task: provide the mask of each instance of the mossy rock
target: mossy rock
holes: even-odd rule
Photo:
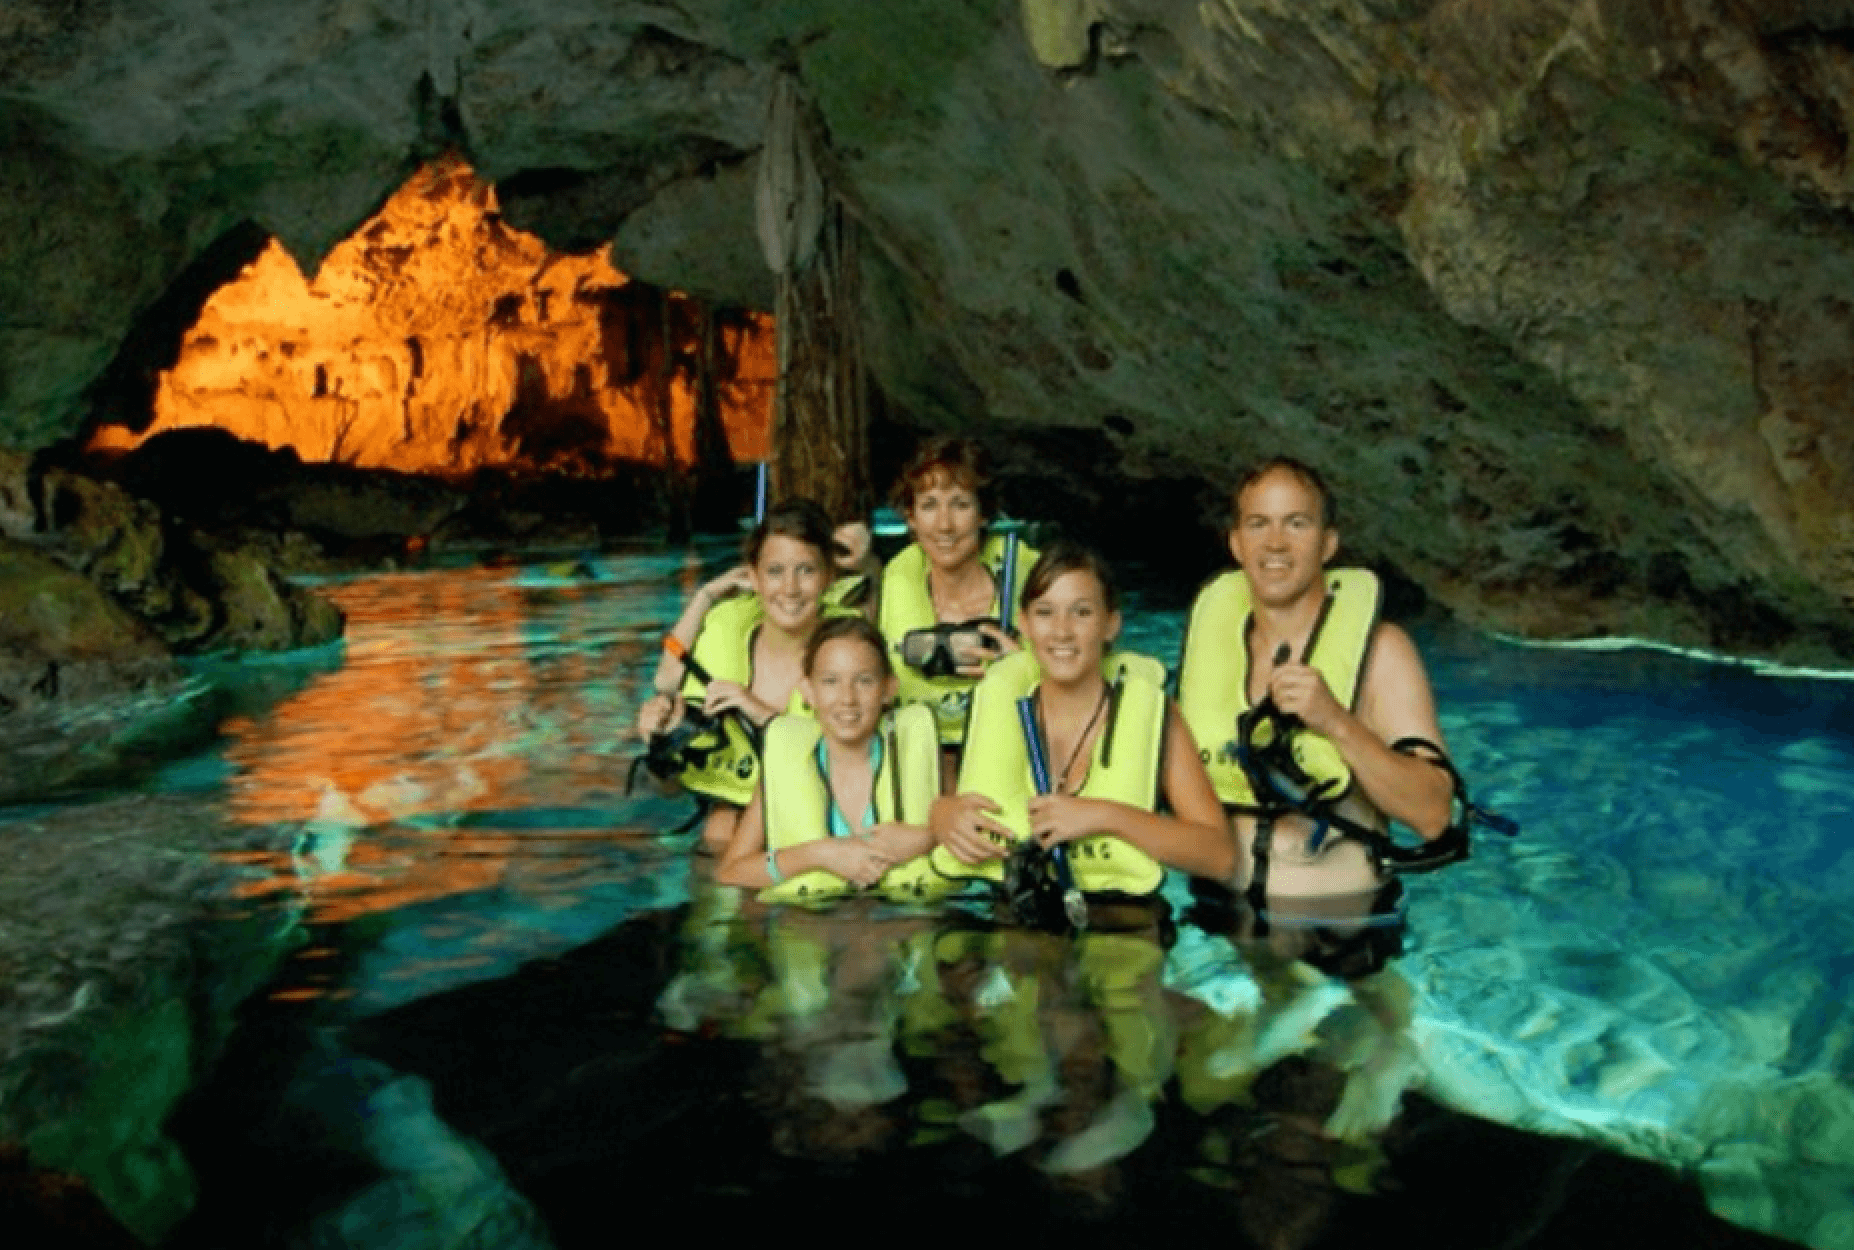
[[[92,581],[37,550],[11,539],[0,538],[0,648],[58,662],[76,660],[148,660],[165,654],[165,649],[147,628]]]
[[[223,606],[222,624],[208,644],[215,649],[272,651],[319,645],[340,636],[344,622],[338,608],[321,596],[283,581],[260,558],[240,549],[214,552],[209,559],[215,594]]]

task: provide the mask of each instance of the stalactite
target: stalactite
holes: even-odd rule
[[[678,371],[677,350],[676,303],[665,290],[658,300],[657,370],[659,382],[655,390],[660,409],[660,427],[665,439],[666,491],[672,541],[685,540],[691,530],[689,467],[680,453],[675,441],[674,381]]]
[[[865,515],[872,503],[867,444],[867,390],[860,331],[860,276],[854,223],[838,201],[827,211],[816,249],[805,269],[781,277],[776,317],[781,351],[780,381],[774,408],[772,480],[778,496],[802,495],[815,499],[838,520]]]
[[[671,349],[670,301],[667,292],[658,291],[651,310],[656,319],[658,332],[648,347],[649,412],[661,461],[674,473],[677,461],[674,433],[674,417],[670,385],[673,368]]]
[[[805,496],[815,499],[839,520],[864,515],[872,502],[867,447],[866,384],[860,338],[861,295],[855,224],[840,200],[826,194],[813,151],[811,130],[790,77],[774,84],[756,188],[757,227],[763,255],[777,279],[777,381],[773,414],[772,485],[777,497]]]
[[[734,365],[726,347],[715,309],[706,301],[696,301],[696,364],[693,484],[691,504],[692,524],[705,528],[731,521],[735,506],[734,464],[723,419],[722,370],[731,378]]]

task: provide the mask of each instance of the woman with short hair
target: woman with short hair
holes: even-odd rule
[[[991,662],[1020,648],[1009,627],[1012,603],[1037,555],[1032,548],[989,530],[999,511],[984,450],[970,439],[938,438],[925,441],[899,475],[891,501],[906,523],[913,541],[884,568],[877,620],[896,663],[901,701],[926,704],[933,710],[943,748],[955,755],[964,738],[967,705],[972,687]]]

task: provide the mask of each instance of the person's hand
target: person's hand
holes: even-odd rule
[[[982,677],[990,663],[1004,655],[1019,651],[1022,647],[1010,634],[992,622],[981,622],[971,631],[993,645],[968,638],[960,641],[952,650],[956,664],[955,673],[965,677]]]
[[[755,725],[759,725],[770,719],[775,711],[738,683],[716,679],[709,683],[704,693],[703,708],[710,716],[718,716],[730,710],[739,712]]]
[[[824,868],[859,888],[868,888],[879,882],[894,861],[866,835],[846,838],[833,838],[820,845],[818,853]]]
[[[994,801],[981,794],[967,793],[936,798],[931,809],[931,828],[937,842],[963,864],[973,865],[1001,857],[1015,834],[992,815],[1002,809]]]
[[[852,573],[860,570],[868,556],[872,543],[872,534],[869,526],[860,519],[837,526],[833,532],[833,560],[838,573]]]
[[[1276,706],[1283,712],[1296,716],[1313,732],[1329,737],[1345,713],[1328,686],[1324,677],[1317,669],[1301,664],[1284,664],[1275,668],[1269,678],[1268,690]]]
[[[920,855],[932,845],[930,841],[926,846],[922,846],[922,831],[917,827],[890,821],[870,826],[861,836],[889,858],[892,863],[901,863]]]
[[[640,736],[645,738],[666,732],[680,722],[686,712],[686,705],[679,694],[656,694],[641,705],[637,720],[637,729]]]
[[[713,604],[736,595],[753,593],[754,589],[750,567],[743,564],[731,569],[703,585],[699,593],[703,595]]]
[[[1028,804],[1030,831],[1043,847],[1051,847],[1102,832],[1104,826],[1099,801],[1075,796],[1051,794],[1032,797]]]

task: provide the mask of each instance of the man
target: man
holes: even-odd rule
[[[1367,832],[1385,830],[1387,817],[1433,841],[1448,830],[1455,798],[1452,777],[1438,762],[1444,750],[1428,679],[1414,644],[1401,628],[1378,620],[1377,578],[1364,570],[1325,570],[1339,543],[1331,494],[1315,470],[1293,459],[1276,458],[1248,473],[1233,492],[1229,547],[1240,569],[1209,582],[1194,605],[1180,670],[1180,705],[1221,800],[1234,814],[1238,856],[1236,887],[1273,898],[1357,895],[1375,890],[1384,880],[1380,854],[1365,840],[1319,817],[1322,810]],[[1333,806],[1284,811],[1252,785],[1242,758],[1254,766],[1273,735],[1293,749],[1287,772]],[[1254,729],[1256,707],[1266,700],[1283,716]],[[1246,742],[1238,718],[1252,726]]]

